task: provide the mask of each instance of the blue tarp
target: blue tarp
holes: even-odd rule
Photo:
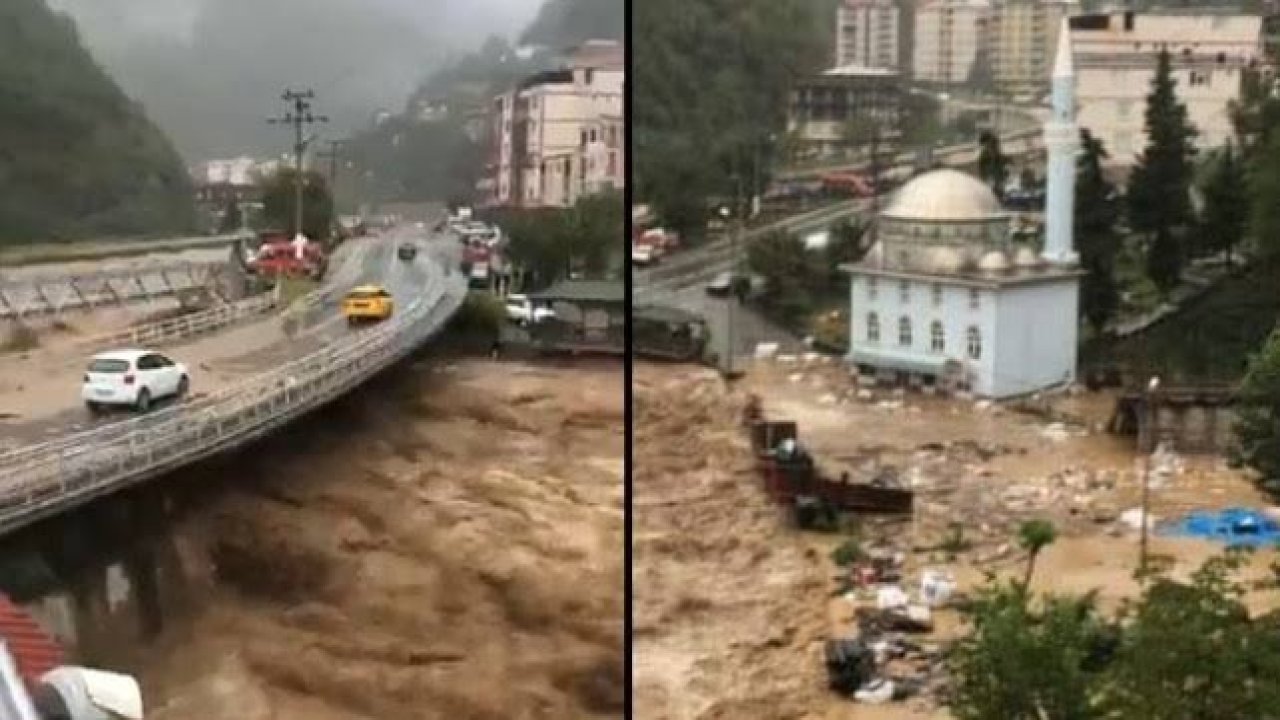
[[[1280,545],[1280,524],[1260,511],[1246,508],[1231,508],[1216,512],[1195,512],[1178,521],[1163,525],[1157,530],[1157,534],[1170,536],[1199,538],[1224,542],[1230,547],[1263,547]]]

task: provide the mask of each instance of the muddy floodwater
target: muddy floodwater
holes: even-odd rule
[[[734,388],[703,369],[656,366],[637,367],[635,472],[636,672],[637,712],[651,718],[948,718],[946,708],[928,694],[885,705],[861,705],[827,692],[821,652],[825,639],[853,635],[855,610],[875,601],[862,592],[836,594],[844,579],[829,555],[850,536],[869,549],[902,554],[903,590],[915,593],[925,568],[950,573],[963,593],[982,583],[987,572],[1006,577],[1023,571],[1026,559],[1014,540],[1018,525],[1029,519],[1050,519],[1060,536],[1039,558],[1033,589],[1057,592],[1098,591],[1101,605],[1111,609],[1138,590],[1132,576],[1138,560],[1138,532],[1124,522],[1125,511],[1139,507],[1144,458],[1135,451],[1134,440],[1105,433],[1115,397],[1105,393],[1067,394],[1016,404],[997,404],[859,387],[837,363],[796,360],[757,362]],[[916,511],[911,519],[894,520],[863,516],[838,533],[793,530],[764,495],[739,414],[749,392],[760,395],[768,419],[797,421],[800,439],[827,476],[848,472],[854,481],[882,478],[916,491]],[[1214,457],[1182,457],[1165,452],[1151,458],[1151,512],[1157,520],[1180,517],[1191,510],[1271,506],[1245,473]],[[1222,548],[1205,541],[1156,537],[1151,551],[1169,562],[1174,575],[1184,577]],[[943,608],[933,614],[933,631],[918,639],[937,643],[964,631],[957,612]],[[1246,571],[1246,580],[1268,579],[1275,551],[1258,551]],[[1257,612],[1280,606],[1280,591],[1258,586],[1247,599]],[[939,547],[956,532],[964,541],[946,552]]]
[[[620,363],[562,365],[433,360],[402,368],[248,451],[156,481],[174,489],[117,500],[113,525],[120,548],[99,548],[108,556],[58,569],[55,586],[27,603],[74,648],[75,658],[138,675],[150,720],[351,720],[367,718],[618,718],[623,704],[623,378]],[[46,547],[62,542],[68,528],[43,527]],[[149,572],[135,573],[137,555],[117,551],[127,546],[140,549]],[[142,517],[155,519],[152,528],[133,524]]]

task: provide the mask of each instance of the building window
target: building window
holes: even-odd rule
[[[967,350],[969,358],[973,360],[980,360],[982,352],[982,344],[980,332],[976,326],[970,326],[967,331]]]
[[[930,331],[931,339],[930,346],[933,353],[943,353],[945,350],[945,334],[943,325],[941,321],[932,321]]]
[[[934,307],[942,305],[943,297],[943,289],[941,284],[935,283],[932,287],[932,299]]]
[[[908,303],[910,300],[910,285],[909,281],[904,280],[899,282],[900,300],[903,303]]]
[[[971,288],[969,291],[969,308],[976,311],[980,306],[980,295],[979,290],[975,288]]]
[[[878,343],[880,339],[880,329],[878,316],[875,312],[867,314],[867,341],[874,343]]]
[[[912,344],[912,330],[910,318],[904,316],[899,319],[899,345],[905,347],[910,347]]]
[[[868,299],[873,301],[877,299],[878,293],[878,279],[875,277],[867,277],[867,295]]]

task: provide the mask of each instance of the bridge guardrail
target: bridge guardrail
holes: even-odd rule
[[[116,489],[249,441],[284,423],[341,395],[383,368],[406,355],[439,332],[466,296],[465,279],[434,264],[428,289],[401,314],[366,331],[206,397],[139,418],[98,428],[0,455],[0,532],[30,523],[59,508]]]
[[[77,346],[86,351],[98,351],[119,346],[157,346],[221,329],[241,320],[269,312],[277,305],[278,299],[274,291],[231,303],[219,305],[206,310],[148,323],[115,332],[98,335],[78,342]]]

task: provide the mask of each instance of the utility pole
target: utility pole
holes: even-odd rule
[[[870,239],[866,247],[874,247],[878,239],[878,222],[880,193],[882,192],[881,181],[882,169],[880,163],[880,146],[882,139],[882,128],[881,123],[877,121],[873,127],[871,141],[870,172],[871,198],[869,218]]]
[[[328,152],[321,152],[317,153],[318,157],[327,158],[330,162],[329,174],[330,188],[331,192],[336,193],[336,180],[338,169],[338,161],[340,157],[339,149],[345,144],[341,141],[329,141],[328,144],[330,148]]]
[[[1158,444],[1158,435],[1154,426],[1156,414],[1153,403],[1155,394],[1160,385],[1160,377],[1154,376],[1149,380],[1146,390],[1143,411],[1146,417],[1153,444],[1150,453],[1143,447],[1144,457],[1141,490],[1141,520],[1138,573],[1140,583],[1145,587],[1148,570],[1148,535],[1151,456]]]
[[[303,131],[304,126],[329,122],[327,117],[313,114],[310,101],[314,98],[314,91],[310,89],[299,91],[286,89],[281,98],[291,107],[283,116],[267,119],[270,124],[285,124],[293,126],[295,135],[294,149],[296,170],[295,181],[295,234],[302,234],[303,220],[303,158],[309,139],[304,140]]]

